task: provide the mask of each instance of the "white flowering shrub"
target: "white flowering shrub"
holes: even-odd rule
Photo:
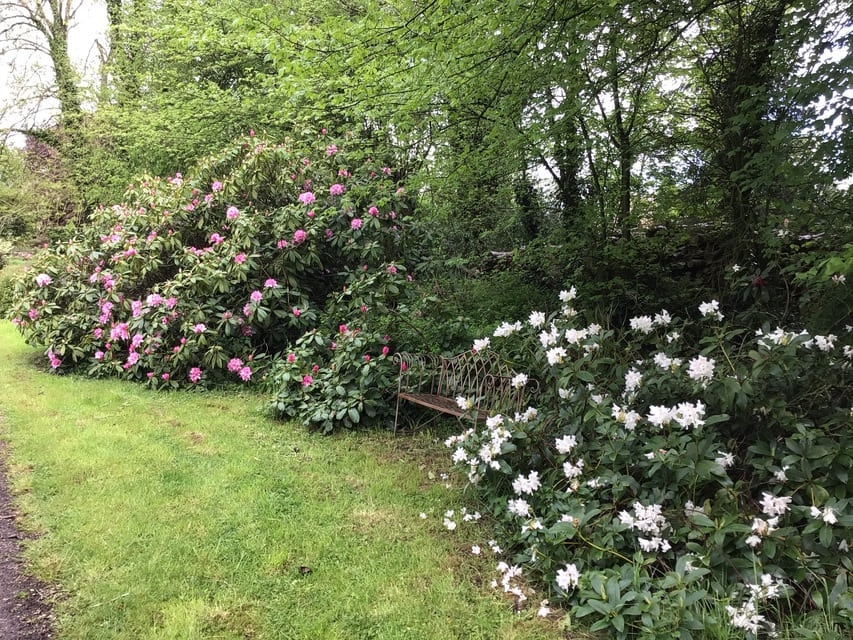
[[[593,630],[611,629],[619,637],[690,637],[699,630],[728,625],[752,636],[771,629],[785,615],[832,607],[841,623],[851,623],[853,594],[847,580],[853,565],[847,552],[851,539],[850,479],[853,447],[850,374],[853,357],[849,329],[843,337],[773,329],[725,328],[725,312],[716,301],[702,304],[694,319],[680,320],[665,312],[633,319],[625,333],[585,322],[571,306],[575,289],[560,294],[564,309],[550,317],[535,311],[522,323],[500,325],[485,348],[496,350],[529,379],[537,379],[540,391],[524,414],[494,417],[445,442],[453,451],[453,460],[477,487],[502,529],[514,572],[541,578],[552,602],[563,601],[573,616],[590,621]]]

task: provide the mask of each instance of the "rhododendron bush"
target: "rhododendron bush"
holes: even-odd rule
[[[678,320],[665,311],[632,319],[624,332],[585,322],[574,308],[575,289],[561,293],[562,310],[550,317],[535,311],[524,321],[500,324],[492,336],[477,341],[477,348],[496,350],[520,372],[514,382],[521,386],[536,378],[541,393],[530,398],[530,407],[516,415],[495,415],[446,440],[455,462],[479,490],[504,533],[503,547],[515,555],[501,557],[494,584],[525,600],[525,578],[543,580],[552,600],[569,605],[572,616],[591,621],[593,629],[611,629],[619,637],[684,637],[713,628],[736,628],[750,636],[766,632],[788,614],[827,607],[849,625],[853,611],[853,593],[849,585],[851,530],[850,478],[853,447],[850,375],[853,353],[849,326],[843,336],[816,335],[766,326],[760,329],[726,328],[726,311],[715,300],[701,304],[691,319]]]
[[[144,177],[130,185],[124,203],[99,209],[73,240],[40,255],[18,285],[13,320],[29,342],[45,346],[50,365],[57,369],[75,368],[96,376],[117,375],[161,386],[196,385],[223,379],[248,382],[258,380],[268,356],[286,349],[291,342],[323,320],[336,324],[375,306],[392,304],[406,278],[396,265],[403,233],[403,191],[392,182],[391,169],[323,135],[306,144],[289,139],[276,145],[251,135],[199,165],[190,175],[165,179]],[[347,295],[348,289],[378,276],[383,286],[358,288],[358,295]],[[324,316],[327,303],[338,318]]]

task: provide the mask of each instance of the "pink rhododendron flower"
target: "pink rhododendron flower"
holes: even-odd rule
[[[133,317],[135,318],[141,316],[142,308],[143,304],[141,300],[131,301],[132,318]]]
[[[390,175],[391,171],[390,167],[383,167],[382,170],[383,173],[387,175]]]
[[[307,235],[305,231],[301,229],[299,229],[294,232],[293,241],[295,244],[299,244],[305,241]]]
[[[252,372],[251,367],[245,366],[239,370],[238,375],[243,381],[247,381],[251,378]]]
[[[246,258],[247,257],[245,253],[240,253],[235,256],[234,261],[239,264],[243,264],[245,262]]]
[[[272,278],[268,278],[264,283],[264,287],[267,288],[276,288],[278,285],[277,281]]]
[[[325,231],[325,235],[327,239],[331,239],[333,237],[333,233],[331,229],[327,228]]]
[[[315,213],[314,210],[309,210],[306,215],[310,218],[312,219],[315,217]]]
[[[287,248],[288,244],[289,243],[285,240],[279,240],[276,245],[278,249],[280,249]]]
[[[301,315],[302,311],[298,308],[293,308],[293,315],[297,317],[298,317]]]
[[[353,230],[357,230],[361,228],[362,224],[362,220],[359,218],[353,218],[351,222],[351,227]]]
[[[247,318],[251,316],[253,312],[253,310],[249,303],[248,303],[242,308],[243,315],[247,317]]]
[[[94,329],[93,334],[95,338],[99,340],[102,336],[103,332],[102,328],[99,327]]]
[[[378,208],[374,206],[371,206],[368,211],[369,214],[374,217],[378,216],[379,212]]]
[[[228,363],[227,367],[229,371],[235,373],[239,371],[243,367],[243,363],[241,359],[237,358],[232,358]]]
[[[223,186],[221,181],[214,181],[211,186],[211,190],[214,192],[217,192],[222,190]]]
[[[124,368],[128,368],[134,365],[138,362],[140,355],[136,352],[131,352],[128,357],[127,361]]]
[[[130,349],[135,350],[141,345],[144,340],[144,335],[140,333],[136,333],[133,337],[130,344]]]
[[[205,203],[209,203],[212,201],[213,197],[213,195],[211,194],[206,194],[204,197],[204,199]]]
[[[129,340],[128,323],[118,323],[111,328],[110,335],[110,339],[114,341],[118,339]]]
[[[342,324],[340,325],[339,326],[339,332],[343,334],[345,334],[348,332],[348,328],[347,325],[343,324]]]
[[[316,199],[314,192],[307,191],[300,194],[298,198],[299,202],[307,205],[313,203]]]
[[[206,331],[206,325],[202,323],[198,323],[192,327],[192,331],[197,334]]]
[[[152,371],[148,371],[146,375],[149,379],[153,378],[154,374],[154,372]]]
[[[257,290],[254,291],[250,293],[250,300],[253,302],[260,302],[262,299],[262,295],[261,291]]]
[[[99,361],[103,360],[103,359],[105,355],[103,351],[99,350],[94,353],[94,358]]]
[[[336,152],[337,154],[338,148],[333,144],[330,145],[326,147],[326,154],[330,156],[335,154]]]
[[[170,374],[168,373],[163,373],[161,376],[162,380],[167,381],[170,379]]]
[[[316,365],[316,364],[312,366],[312,371],[313,373],[317,373],[319,370],[319,365]]]
[[[313,383],[313,379],[311,375],[305,375],[302,380],[302,386],[306,387],[311,385]]]
[[[344,193],[346,189],[343,185],[336,183],[329,188],[330,195],[340,195]]]
[[[390,350],[388,346],[387,345],[382,347],[382,354],[383,355],[387,356]]]
[[[196,383],[200,380],[202,376],[202,370],[198,367],[192,367],[189,372],[189,378],[192,383]]]
[[[289,353],[287,357],[287,361],[290,363],[291,363],[295,362],[296,358],[295,354],[293,353]]]
[[[224,240],[224,238],[218,233],[212,233],[210,237],[210,241],[212,245],[216,245],[221,244]]]
[[[239,215],[239,210],[234,206],[230,206],[226,211],[226,215],[227,219],[232,220],[236,219]]]
[[[392,274],[396,274],[397,272],[397,268],[393,265],[388,265],[388,267],[386,269],[387,272]]]
[[[366,354],[364,357],[365,362],[370,362],[371,360],[371,359],[370,355]]]
[[[42,287],[51,284],[52,279],[49,275],[45,273],[40,273],[42,274],[37,275],[35,280],[38,286]]]

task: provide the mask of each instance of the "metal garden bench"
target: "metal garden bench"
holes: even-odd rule
[[[476,423],[496,413],[511,413],[521,411],[525,388],[516,388],[510,383],[516,373],[502,362],[494,352],[479,353],[473,350],[449,357],[427,354],[398,353],[393,357],[398,366],[398,386],[394,428],[396,434],[401,400],[407,401],[458,418],[468,414]],[[460,407],[455,399],[460,396],[473,401],[473,408],[466,410]],[[535,381],[529,381],[525,389],[529,392],[539,387]]]

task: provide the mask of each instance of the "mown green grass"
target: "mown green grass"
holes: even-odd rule
[[[38,351],[26,346],[9,323],[0,324],[0,395],[3,399],[0,437],[9,443],[7,465],[25,524],[39,536],[27,542],[26,557],[36,573],[57,586],[57,639],[348,639],[536,639],[562,637],[555,623],[512,613],[510,604],[483,585],[493,577],[494,559],[476,558],[465,552],[472,541],[482,543],[486,530],[444,531],[440,518],[446,508],[459,505],[460,493],[428,477],[445,464],[446,454],[427,437],[345,434],[328,438],[310,434],[299,426],[274,422],[265,415],[263,396],[225,393],[157,393],[129,383],[53,375],[34,363],[45,361]]]

